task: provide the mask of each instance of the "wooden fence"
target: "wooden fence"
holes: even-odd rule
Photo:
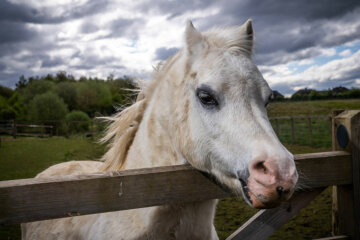
[[[11,120],[4,122],[0,122],[0,134],[5,133],[14,137],[19,136],[48,136],[57,135],[55,136],[63,135],[68,136],[74,133],[80,133],[82,130],[74,131],[70,130],[71,126],[78,124],[84,124],[88,125],[88,130],[84,131],[88,134],[93,135],[100,132],[104,128],[100,126],[102,122],[94,120],[86,121],[77,121],[55,120],[50,120],[28,123],[29,122],[19,124],[16,120]],[[283,133],[291,132],[291,139],[283,142],[291,144],[308,145],[312,147],[314,146],[314,142],[313,121],[321,119],[326,120],[331,120],[331,115],[315,115],[311,116],[289,116],[271,117],[270,120],[273,124],[273,127],[278,137],[281,138]],[[297,141],[300,135],[306,134],[306,130],[309,139],[309,143],[299,142]],[[40,130],[38,132],[30,131],[19,131],[18,129],[38,129]],[[299,120],[307,124],[302,124],[302,127],[296,125],[295,121]],[[281,121],[286,121],[286,124],[278,124],[283,122]],[[290,124],[290,128],[285,126]],[[330,129],[330,123],[327,129]],[[284,129],[281,127],[287,127]]]
[[[147,169],[128,170],[117,172],[50,178],[14,180],[0,182],[0,224],[17,223],[81,215],[146,207],[167,204],[182,203],[227,197],[233,196],[219,187],[201,173],[188,165],[180,165]],[[334,189],[333,196],[333,229],[336,239],[344,239],[350,237],[354,239],[360,239],[359,182],[360,164],[360,111],[335,111],[333,118],[333,151],[329,152],[295,155],[295,162],[300,175],[298,186],[301,187],[289,201],[276,208],[259,211],[241,227],[227,239],[266,239],[275,231],[305,206],[328,186],[337,185]]]
[[[273,122],[273,127],[278,137],[280,137],[281,131],[279,123],[279,121],[283,120],[287,120],[290,121],[291,145],[296,143],[296,134],[298,134],[305,129],[296,129],[295,124],[295,120],[301,120],[306,121],[307,128],[308,132],[309,142],[309,146],[313,147],[314,145],[313,120],[324,119],[322,120],[327,120],[331,121],[332,116],[330,115],[315,115],[311,116],[289,116],[271,117],[269,121]]]
[[[43,137],[48,136],[50,137],[54,135],[59,136],[68,136],[75,133],[75,134],[82,133],[89,135],[93,135],[99,133],[103,130],[107,123],[105,123],[95,119],[87,121],[52,120],[36,121],[32,121],[31,123],[22,121],[22,122],[16,120],[2,121],[0,123],[0,134],[12,135],[15,139],[17,135],[18,136],[39,136]],[[35,129],[40,131],[34,131]]]
[[[18,124],[16,120],[11,120],[13,121],[3,122],[5,123],[0,123],[0,133],[5,133],[11,135],[15,138],[18,136],[39,136],[44,137],[46,136],[51,137],[53,134],[52,129],[53,131],[53,126],[49,125],[23,124]],[[19,128],[23,129],[23,128],[40,130],[39,131],[33,132],[22,132],[18,130]]]

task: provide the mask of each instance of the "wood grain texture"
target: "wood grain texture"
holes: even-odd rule
[[[232,196],[189,165],[181,165],[146,169],[127,170],[119,172],[49,178],[41,178],[4,181],[0,182],[0,223],[17,223],[79,215],[146,207],[159,205],[192,202]],[[315,188],[338,184],[350,184],[352,180],[351,171],[351,156],[347,152],[331,152],[295,155],[296,164],[300,175],[299,186],[303,188]]]
[[[353,191],[354,213],[354,220],[355,224],[354,235],[354,239],[360,239],[360,111],[352,116],[351,121],[351,149],[352,163]]]
[[[265,240],[297,213],[299,211],[308,204],[319,194],[325,189],[323,188],[319,188],[314,190],[305,192],[297,193],[287,202],[276,208],[263,210],[259,211],[236,231],[227,238],[227,240],[240,240],[244,239],[251,240]]]
[[[323,238],[315,239],[313,240],[350,240],[351,238],[347,236],[341,235],[340,236],[336,236]]]
[[[350,136],[349,144],[344,148],[351,153],[352,158],[351,161],[351,165],[352,169],[351,174],[352,179],[351,184],[339,186],[341,184],[336,184],[333,188],[333,197],[332,222],[333,234],[338,235],[347,235],[354,239],[360,239],[360,205],[359,207],[360,198],[359,194],[360,188],[360,176],[359,178],[360,170],[360,141],[359,137],[360,125],[360,110],[339,110],[333,112],[332,132],[333,140],[333,149],[338,150],[343,150],[337,141],[337,128],[341,125],[345,126]]]

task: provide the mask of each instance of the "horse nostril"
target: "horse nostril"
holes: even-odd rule
[[[277,185],[276,190],[278,194],[280,198],[283,192],[283,187],[282,186],[278,186]]]
[[[263,161],[261,161],[255,164],[254,165],[254,169],[260,172],[262,172],[266,174],[268,171],[267,167],[265,166],[265,162]]]

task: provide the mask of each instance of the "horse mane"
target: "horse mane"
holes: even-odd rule
[[[127,155],[129,149],[132,144],[144,115],[146,109],[155,89],[159,84],[163,80],[173,64],[178,60],[181,55],[185,53],[182,49],[177,54],[169,58],[164,64],[160,62],[154,70],[151,80],[144,80],[139,82],[140,87],[138,96],[135,103],[111,117],[104,117],[100,118],[110,122],[110,125],[107,127],[105,136],[100,140],[102,143],[109,142],[109,150],[102,156],[102,161],[104,161],[103,171],[115,171],[120,170],[123,168]],[[251,21],[247,29],[237,27],[225,28],[216,28],[203,33],[207,43],[218,48],[228,49],[230,51],[236,54],[242,54],[251,57],[253,44]],[[243,34],[245,30],[248,34]]]
[[[149,101],[154,91],[154,90],[168,70],[168,63],[175,57],[172,57],[163,64],[161,61],[154,70],[151,80],[137,80],[138,86],[139,86],[137,99],[133,104],[117,113],[113,116],[107,117],[100,117],[100,119],[110,123],[106,130],[105,136],[101,138],[100,142],[103,143],[109,142],[109,148],[105,154],[103,155],[101,159],[104,163],[102,171],[117,171],[123,169],[124,164],[126,159],[128,150],[132,144],[139,127],[142,120]]]

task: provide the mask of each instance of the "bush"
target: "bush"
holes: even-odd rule
[[[68,124],[68,131],[71,133],[76,133],[85,132],[89,130],[90,119],[88,115],[84,112],[76,110],[71,112],[66,115],[66,119]]]

